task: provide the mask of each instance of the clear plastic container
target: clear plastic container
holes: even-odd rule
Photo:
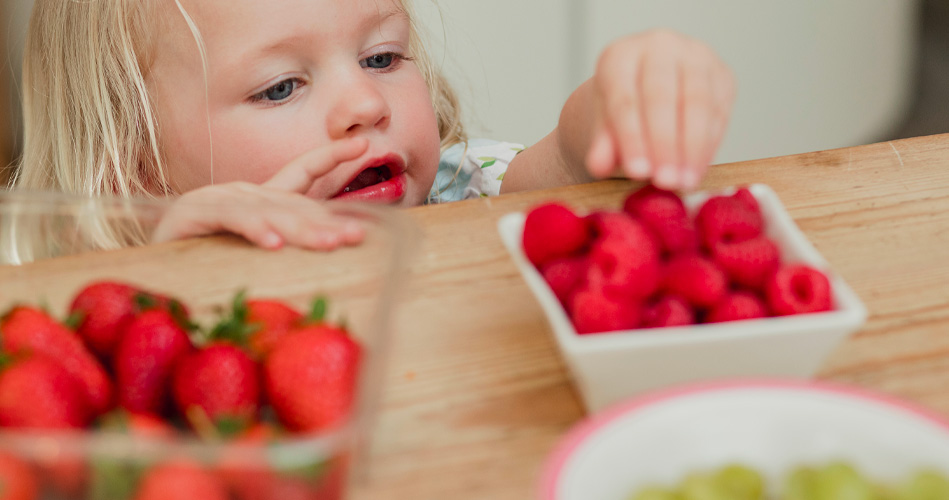
[[[364,349],[354,410],[346,423],[330,431],[304,435],[292,434],[268,442],[207,441],[185,431],[171,439],[134,437],[124,433],[91,429],[80,432],[24,431],[0,428],[0,460],[13,460],[30,465],[42,490],[37,498],[60,499],[135,498],[148,473],[170,463],[185,462],[224,487],[228,499],[304,498],[345,499],[346,483],[365,477],[365,456],[379,402],[393,307],[418,233],[413,223],[392,208],[328,202],[320,204],[331,213],[359,218],[368,231],[364,244],[324,253],[288,247],[278,251],[259,249],[240,238],[226,236],[210,241],[195,239],[159,245],[125,245],[146,240],[171,205],[167,202],[90,199],[43,193],[23,194],[0,191],[0,228],[6,259],[33,260],[16,265],[0,265],[0,312],[22,303],[45,306],[57,319],[63,319],[76,292],[93,281],[118,281],[181,300],[189,309],[192,319],[206,329],[214,324],[239,290],[249,298],[279,299],[305,313],[316,296],[328,299],[328,321],[341,322]],[[252,214],[285,209],[246,205],[239,206],[191,205],[186,209]],[[38,251],[30,254],[22,238],[36,238]]]

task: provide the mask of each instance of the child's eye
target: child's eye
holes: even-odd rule
[[[263,91],[251,97],[251,101],[256,102],[263,101],[267,101],[271,103],[279,103],[289,98],[299,87],[299,79],[288,79],[282,81]]]
[[[394,70],[402,60],[406,60],[410,59],[398,53],[390,52],[381,53],[370,56],[360,61],[360,66],[364,68],[382,70]]]

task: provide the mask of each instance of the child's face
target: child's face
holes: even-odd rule
[[[293,159],[310,150],[342,138],[360,136],[369,138],[369,150],[356,160],[345,162],[315,182],[307,194],[315,198],[352,197],[407,206],[422,204],[433,182],[439,158],[439,136],[429,91],[418,67],[400,56],[409,56],[410,23],[394,0],[181,0],[186,11],[192,16],[206,44],[208,72],[206,81],[199,52],[190,30],[171,0],[164,0],[161,14],[166,21],[159,31],[149,77],[159,121],[162,152],[168,161],[171,179],[182,192],[212,183],[239,181],[262,183]]]

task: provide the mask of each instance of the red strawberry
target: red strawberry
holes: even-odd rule
[[[291,431],[304,432],[318,431],[343,423],[351,411],[355,396],[362,355],[362,347],[344,331],[330,326],[317,325],[302,328],[282,338],[277,344],[264,364],[264,379],[268,398],[280,421]]]
[[[730,243],[719,243],[713,248],[714,260],[725,272],[733,283],[755,290],[762,290],[765,280],[776,271],[780,263],[780,250],[774,242],[763,235],[748,240]]]
[[[173,438],[176,434],[176,430],[166,421],[154,415],[130,412],[124,409],[120,409],[112,412],[102,419],[101,428],[108,431],[117,432],[150,439],[166,439]]]
[[[696,217],[696,225],[702,242],[707,249],[713,249],[718,243],[730,243],[743,241],[760,236],[763,232],[764,222],[761,214],[750,209],[745,201],[735,197],[717,196],[709,199],[700,208]]]
[[[611,295],[641,299],[649,296],[659,287],[660,275],[658,246],[654,238],[644,225],[622,212],[602,212],[592,213],[589,218],[598,236],[592,244],[589,254],[591,264],[588,273],[588,280],[597,288],[604,288]]]
[[[583,257],[565,257],[551,261],[543,268],[542,273],[544,278],[562,304],[567,305],[570,303],[574,291],[583,283],[589,267],[589,262],[587,258]]]
[[[624,203],[624,211],[639,220],[656,235],[662,251],[668,254],[673,254],[692,251],[697,249],[697,235],[693,221],[689,216],[683,202],[679,196],[673,192],[659,189],[650,184],[628,196]]]
[[[260,382],[257,364],[241,348],[226,342],[214,342],[190,354],[180,361],[174,371],[172,387],[175,401],[179,410],[195,427],[204,424],[194,419],[206,417],[214,425],[236,425],[241,430],[251,423],[258,411],[260,402]],[[195,417],[195,408],[200,409],[203,416]],[[225,432],[233,432],[233,428],[227,428]]]
[[[142,290],[129,284],[109,281],[96,281],[80,290],[74,298],[70,307],[70,316],[78,319],[77,334],[83,339],[90,349],[104,359],[110,358],[116,349],[125,329],[135,316],[148,309],[164,308],[184,318],[188,316],[187,310],[177,301]]]
[[[91,421],[91,410],[84,390],[80,382],[57,361],[44,355],[29,355],[13,360],[0,374],[0,426],[24,429],[71,429],[84,427]]]
[[[177,461],[152,468],[143,478],[133,500],[164,500],[168,499],[185,500],[227,500],[229,496],[225,484],[212,473],[189,461]]]
[[[805,265],[789,265],[781,268],[769,278],[765,285],[765,292],[768,305],[772,313],[777,316],[827,311],[832,309],[831,285],[826,275],[818,270]]]
[[[643,328],[650,328],[680,326],[690,325],[695,323],[695,315],[688,302],[678,297],[670,295],[664,295],[654,303],[647,305],[643,313]]]
[[[713,307],[708,313],[705,319],[706,323],[713,323],[751,319],[767,317],[768,313],[767,309],[763,301],[759,297],[752,293],[743,291],[738,291],[728,295]]]
[[[95,417],[106,412],[112,407],[113,389],[111,382],[101,364],[87,349],[78,336],[40,309],[24,306],[18,306],[9,311],[0,321],[0,342],[3,350],[9,354],[27,353],[31,352],[46,355],[55,360],[80,382]]]
[[[301,313],[282,301],[271,299],[246,299],[244,293],[240,292],[234,298],[230,313],[217,324],[211,334],[211,339],[227,340],[246,348],[255,359],[262,359],[270,352],[277,341],[305,319]],[[314,303],[312,314],[323,314],[326,302],[318,298]]]
[[[684,254],[673,258],[666,265],[664,270],[663,289],[668,293],[680,296],[696,308],[708,308],[724,297],[728,285],[726,275],[712,261],[699,255]]]
[[[642,314],[641,304],[633,300],[613,295],[602,289],[590,288],[583,288],[576,292],[573,299],[571,314],[571,319],[578,334],[586,334],[617,331],[633,329],[639,326]]]
[[[526,256],[538,269],[551,260],[560,257],[564,257],[577,253],[588,244],[591,238],[589,228],[585,219],[578,216],[566,206],[558,203],[547,203],[533,208],[528,212],[525,222],[522,242]]]
[[[170,393],[169,388],[174,366],[193,350],[192,343],[183,326],[167,310],[157,309],[142,313],[130,323],[115,352],[113,362],[118,388],[118,399],[121,406],[134,413],[144,413],[161,414],[167,407]]]
[[[8,453],[0,453],[0,500],[34,500],[39,498],[39,484],[32,468],[20,458]]]

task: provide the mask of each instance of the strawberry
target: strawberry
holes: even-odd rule
[[[756,295],[752,293],[743,291],[739,291],[729,294],[710,309],[705,319],[706,323],[713,323],[742,320],[761,318],[768,316],[767,308],[763,301]]]
[[[589,260],[584,257],[565,257],[550,261],[542,270],[543,277],[562,304],[568,307],[572,299],[572,296],[577,287],[583,283],[589,267]]]
[[[32,352],[46,355],[55,360],[80,382],[94,417],[106,412],[112,407],[113,389],[111,382],[101,364],[86,348],[78,336],[41,309],[25,306],[16,306],[0,319],[0,344],[5,352],[12,355]]]
[[[566,206],[558,203],[547,203],[530,209],[525,219],[522,243],[527,258],[538,268],[542,267],[548,262],[556,258],[569,256],[579,252],[588,244],[591,238],[589,228],[585,219],[578,216]]]
[[[252,422],[258,411],[260,402],[260,382],[257,364],[240,348],[230,343],[217,341],[184,357],[174,370],[172,385],[174,399],[179,410],[197,430],[202,431],[201,426],[211,423],[220,431],[228,434],[234,432],[234,426],[241,430]]]
[[[762,235],[745,241],[728,243],[722,242],[715,245],[713,249],[714,260],[734,284],[754,290],[762,290],[766,279],[777,270],[780,263],[780,251],[777,245],[766,236]]]
[[[726,276],[718,266],[704,256],[684,254],[673,258],[665,266],[662,288],[665,292],[682,297],[693,306],[699,308],[707,308],[719,301],[726,293],[728,284]]]
[[[34,500],[39,498],[39,485],[36,477],[30,465],[14,455],[7,453],[0,453],[0,500]]]
[[[268,398],[280,422],[290,430],[298,432],[311,432],[323,430],[344,423],[351,410],[355,397],[362,358],[362,347],[342,329],[323,324],[301,328],[280,339],[264,363],[264,380]]]
[[[624,211],[643,223],[646,227],[656,235],[661,250],[667,255],[693,251],[697,249],[697,233],[693,222],[688,214],[683,202],[679,196],[673,192],[662,190],[651,185],[647,186],[631,193],[626,199],[623,207]]]
[[[149,439],[166,439],[173,438],[176,434],[176,429],[163,419],[151,414],[139,413],[134,413],[124,409],[114,411],[102,418],[100,428],[107,431],[116,432]]]
[[[167,408],[171,376],[175,365],[193,349],[192,343],[184,327],[167,311],[160,308],[142,313],[127,326],[126,331],[117,348],[113,360],[113,366],[117,382],[119,404],[131,412],[160,414]]]
[[[601,211],[593,213],[589,217],[597,235],[591,246],[589,254],[591,264],[588,273],[588,279],[596,288],[605,288],[610,295],[623,296],[638,299],[646,298],[658,289],[660,276],[658,244],[645,226],[625,213]]]
[[[827,277],[820,271],[805,265],[788,265],[781,268],[769,278],[765,284],[765,293],[768,306],[773,314],[777,316],[828,311],[832,309],[831,285]]]
[[[70,306],[70,316],[78,321],[76,332],[91,350],[104,359],[111,358],[126,328],[138,314],[149,309],[164,308],[183,318],[187,317],[187,310],[177,301],[142,290],[129,284],[111,281],[97,281],[87,285],[76,294]]]
[[[298,311],[282,301],[270,299],[246,299],[245,294],[241,291],[234,298],[229,315],[223,318],[211,332],[211,339],[230,340],[241,346],[245,346],[254,359],[263,359],[272,349],[277,340],[304,320],[304,316]],[[325,308],[325,302],[319,304],[320,298],[314,305],[314,309],[321,307]]]
[[[133,500],[164,500],[168,499],[185,500],[225,500],[229,498],[225,484],[212,473],[189,461],[179,460],[154,467],[144,476],[135,495]]]
[[[703,245],[710,250],[720,243],[727,243],[740,242],[760,236],[763,231],[764,223],[761,213],[751,209],[747,202],[733,196],[716,196],[707,200],[698,211],[695,222]]]
[[[643,312],[643,317],[642,328],[650,328],[680,326],[690,325],[696,323],[695,314],[688,302],[681,298],[671,295],[664,295],[653,303],[646,306]]]
[[[732,196],[736,200],[742,202],[746,208],[761,216],[761,212],[760,205],[757,200],[747,187],[739,187]]]
[[[14,359],[0,374],[0,426],[27,429],[72,429],[85,427],[91,420],[91,409],[81,382],[70,373],[56,360],[44,355],[29,355]]]
[[[616,331],[634,329],[639,325],[641,317],[641,305],[637,302],[628,298],[610,294],[607,290],[587,287],[576,292],[572,301],[571,319],[578,334],[585,334]]]

